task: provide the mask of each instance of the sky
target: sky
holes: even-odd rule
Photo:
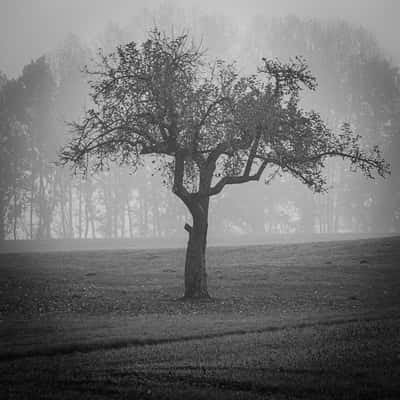
[[[9,0],[0,0],[0,69],[10,77],[15,77],[20,73],[24,65],[57,47],[70,32],[88,39],[95,37],[111,20],[123,26],[139,9],[157,7],[161,0]],[[169,2],[188,8],[226,15],[241,21],[248,21],[250,17],[259,14],[277,17],[292,14],[304,17],[333,18],[340,18],[365,27],[375,35],[381,45],[391,56],[394,62],[400,64],[400,46],[398,42],[400,35],[400,0],[245,0],[169,0]]]

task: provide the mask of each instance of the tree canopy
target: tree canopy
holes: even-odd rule
[[[147,41],[140,46],[133,42],[121,46],[111,55],[100,54],[97,70],[88,72],[92,79],[90,83],[93,107],[88,109],[83,120],[74,124],[76,135],[71,143],[62,150],[62,160],[84,167],[90,165],[96,169],[102,168],[111,160],[136,168],[145,154],[159,155],[164,167],[171,167],[174,191],[180,196],[217,195],[226,184],[235,184],[259,179],[264,171],[275,173],[288,172],[316,191],[324,190],[323,166],[327,157],[336,156],[348,159],[353,167],[372,177],[374,171],[383,176],[388,170],[388,166],[382,158],[377,147],[364,150],[359,145],[359,136],[354,134],[347,123],[339,133],[329,130],[317,112],[305,112],[300,105],[300,93],[303,88],[316,89],[316,81],[302,58],[297,57],[287,63],[264,59],[256,74],[242,77],[236,66],[222,61],[208,62],[204,54],[184,35],[171,39],[155,29]],[[204,185],[205,170],[212,171],[212,181]]]

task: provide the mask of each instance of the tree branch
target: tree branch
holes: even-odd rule
[[[261,135],[261,129],[258,129],[258,131],[255,137],[253,144],[251,148],[247,162],[244,173],[245,176],[248,176],[250,174],[252,166],[257,150],[259,142]]]
[[[206,163],[208,164],[215,163],[220,155],[224,153],[228,148],[229,147],[228,143],[224,142],[219,144],[218,144],[216,148],[210,152],[209,156],[207,158]]]
[[[258,170],[254,175],[231,176],[227,176],[222,178],[215,186],[211,188],[209,192],[209,197],[220,193],[227,184],[238,184],[245,183],[251,181],[258,181],[265,169],[268,163],[267,161],[263,161]]]

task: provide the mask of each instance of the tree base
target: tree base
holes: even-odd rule
[[[178,301],[189,302],[208,302],[213,300],[211,296],[208,294],[204,295],[198,296],[191,296],[185,295],[177,299]]]

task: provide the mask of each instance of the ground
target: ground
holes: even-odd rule
[[[143,399],[396,399],[400,397],[400,237],[377,239],[278,245],[210,248],[208,252],[209,287],[213,300],[193,303],[178,300],[183,293],[184,250],[126,250],[0,254],[0,398],[97,399],[122,398]]]

